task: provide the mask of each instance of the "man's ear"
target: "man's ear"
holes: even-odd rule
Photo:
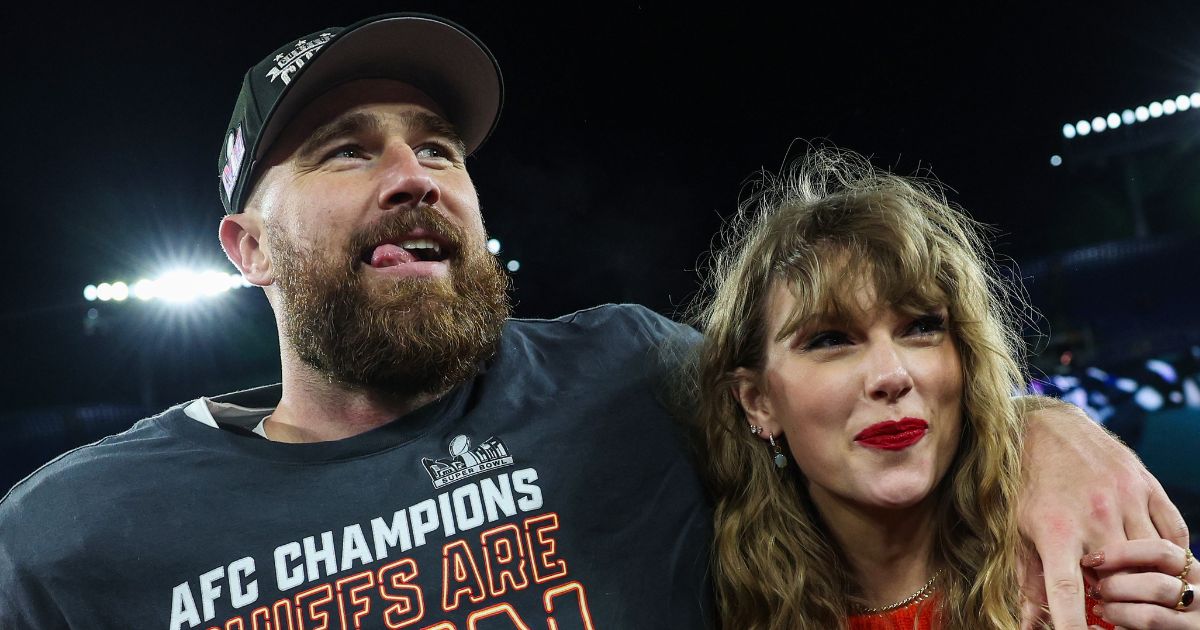
[[[781,434],[781,428],[774,415],[765,380],[760,372],[746,368],[738,368],[734,373],[735,381],[732,386],[733,394],[738,401],[744,413],[747,420],[752,427],[761,427],[763,431],[757,434],[760,439],[766,440],[770,436],[775,436]]]
[[[258,286],[267,286],[273,284],[273,271],[269,254],[264,248],[261,240],[263,235],[261,218],[256,214],[246,212],[226,216],[222,219],[219,230],[220,241],[227,256],[249,282]]]

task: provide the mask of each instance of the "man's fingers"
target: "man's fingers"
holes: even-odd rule
[[[1155,527],[1158,535],[1182,547],[1186,547],[1189,543],[1189,532],[1187,524],[1179,510],[1168,498],[1160,483],[1153,477],[1147,474],[1148,479],[1151,489],[1148,505],[1150,516]]]
[[[1085,610],[1083,579],[1081,568],[1077,560],[1068,560],[1062,555],[1071,553],[1067,548],[1078,550],[1078,545],[1064,545],[1052,550],[1039,548],[1045,573],[1045,586],[1053,626],[1059,630],[1082,630],[1087,628]]]
[[[1161,537],[1157,526],[1153,521],[1150,513],[1141,513],[1126,516],[1132,518],[1124,523],[1124,528],[1125,534],[1128,539],[1156,539]]]
[[[1021,630],[1031,630],[1042,628],[1044,622],[1048,621],[1046,613],[1046,594],[1041,562],[1039,556],[1031,549],[1023,548],[1018,561],[1018,575],[1019,585],[1022,593],[1021,606]]]

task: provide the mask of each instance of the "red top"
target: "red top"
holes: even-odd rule
[[[935,597],[921,602],[915,602],[907,606],[884,613],[851,615],[848,619],[849,630],[934,630],[933,621],[938,599]],[[1091,611],[1098,601],[1087,596],[1085,603],[1088,624],[1111,630],[1115,627],[1093,615]]]

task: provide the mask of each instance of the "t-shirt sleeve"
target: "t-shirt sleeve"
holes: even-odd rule
[[[31,521],[37,519],[24,505],[30,498],[24,488],[20,484],[0,501],[0,628],[7,630],[51,630],[69,627],[51,596],[36,562],[38,550],[46,545],[52,545],[56,534],[54,527],[43,528],[37,535],[37,525]]]

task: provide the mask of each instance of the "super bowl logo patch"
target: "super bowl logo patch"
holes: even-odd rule
[[[269,81],[274,82],[278,77],[285,85],[289,84],[293,74],[305,65],[320,48],[332,38],[333,33],[325,32],[310,40],[304,39],[298,40],[292,50],[286,53],[281,53],[275,57],[275,67],[268,70],[267,75]]]
[[[236,184],[244,156],[245,150],[241,125],[229,133],[224,147],[225,163],[221,173],[221,179],[227,198],[232,198],[232,191]]]
[[[430,477],[434,488],[439,488],[484,472],[513,465],[513,458],[502,441],[495,437],[490,437],[471,449],[471,439],[465,435],[458,435],[450,440],[448,447],[449,457],[438,459],[422,458],[422,463]]]

